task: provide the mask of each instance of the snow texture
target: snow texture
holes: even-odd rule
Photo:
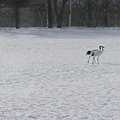
[[[13,29],[0,29],[0,120],[120,120],[120,53],[120,28],[98,28],[94,29],[78,28],[51,29],[43,28],[35,28],[27,29],[28,28],[19,30]],[[106,47],[103,53],[100,57],[100,64],[92,64],[92,58],[89,64],[87,62],[88,58],[86,55],[86,51],[93,49],[97,49],[100,44]]]

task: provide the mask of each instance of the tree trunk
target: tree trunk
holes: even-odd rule
[[[62,17],[59,15],[57,15],[57,28],[62,28]]]
[[[72,20],[72,7],[71,0],[69,0],[69,28],[71,26]]]
[[[115,3],[114,10],[115,8],[114,19],[114,27],[117,27],[117,14],[116,13],[117,9],[116,5],[116,1],[114,1]]]
[[[88,23],[87,27],[92,27],[92,7],[91,0],[86,1],[88,2],[87,5],[88,18]]]
[[[47,0],[47,6],[48,18],[48,28],[53,28],[53,22],[52,17],[52,13],[51,0]]]
[[[20,28],[19,23],[19,9],[16,5],[15,7],[15,23],[16,29],[19,29]]]
[[[109,7],[108,3],[109,4],[107,0],[103,0],[103,23],[104,27],[108,27],[109,25],[108,14],[109,16],[108,9],[108,5]]]
[[[42,16],[38,8],[37,7],[37,12],[40,19],[40,24],[42,28],[43,26],[43,21]]]

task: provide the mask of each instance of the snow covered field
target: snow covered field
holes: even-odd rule
[[[120,28],[107,28],[85,29],[81,28],[49,29],[44,28],[38,29],[33,28],[29,29],[22,29],[18,30],[14,29],[1,29],[0,32],[0,120],[120,120],[120,53]],[[100,57],[100,64],[91,64],[92,58],[89,64],[87,62],[88,59],[85,51],[98,48],[99,45],[104,45],[105,49],[104,53]]]

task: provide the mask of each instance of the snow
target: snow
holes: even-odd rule
[[[34,28],[18,29],[20,30],[4,28],[6,29],[0,29],[0,120],[120,120],[120,58],[119,54],[120,48],[120,28],[89,28],[91,29],[83,28],[68,28],[60,29]],[[86,55],[87,50],[96,49],[100,45],[105,45],[105,50],[100,57],[100,64],[92,64],[92,58],[89,64],[87,62],[88,58]]]

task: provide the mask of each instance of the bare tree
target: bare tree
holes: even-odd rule
[[[72,22],[72,2],[73,1],[69,0],[69,28],[71,26]]]
[[[19,8],[20,8],[27,5],[29,0],[8,0],[6,1],[1,1],[3,2],[1,3],[6,5],[6,7],[13,8],[15,12],[15,23],[16,29],[19,29],[20,28],[19,23]]]
[[[102,0],[102,6],[103,10],[102,8],[103,14],[103,25],[104,27],[108,27],[109,25],[109,6],[110,0]]]
[[[61,9],[59,5],[58,7],[58,3],[61,1],[57,0],[54,0],[54,7],[56,16],[57,24],[57,28],[61,28],[62,26],[62,24],[63,16],[66,4],[68,0],[62,0]]]
[[[92,1],[91,0],[87,0],[86,3],[86,7],[88,20],[87,23],[87,27],[92,27]]]
[[[48,18],[48,28],[53,28],[52,13],[52,9],[51,0],[47,0],[47,6]]]

